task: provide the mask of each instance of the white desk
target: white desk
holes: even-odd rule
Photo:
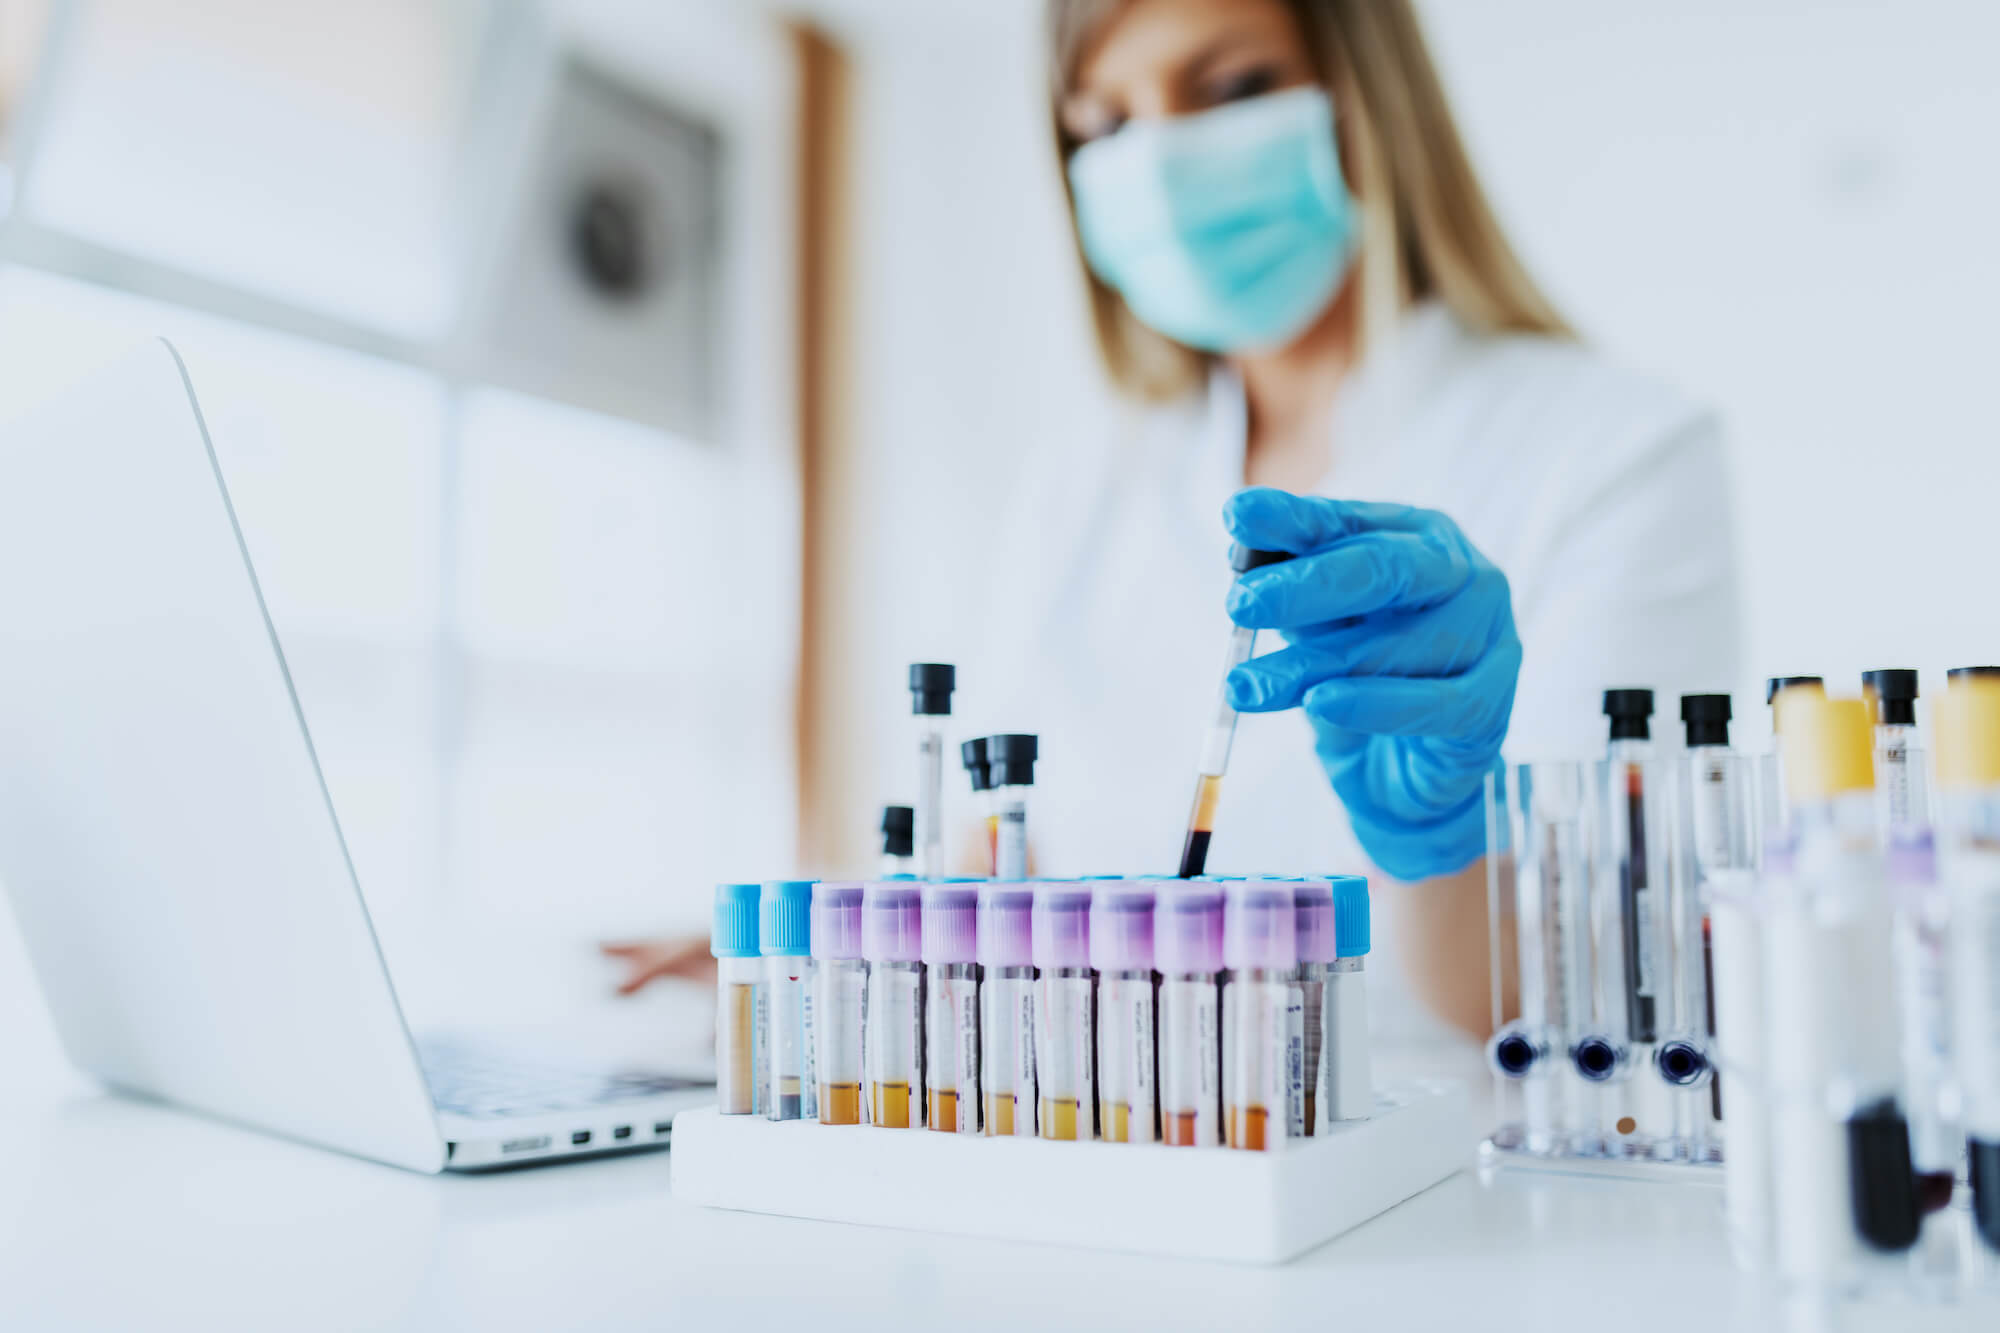
[[[891,1329],[1330,1328],[1342,1323],[1383,1328],[1661,1330],[1666,1333],[1778,1328],[1780,1311],[1757,1285],[1731,1271],[1718,1225],[1719,1191],[1504,1174],[1487,1184],[1467,1172],[1282,1269],[1252,1270],[711,1212],[674,1201],[664,1154],[471,1177],[424,1178],[99,1093],[64,1068],[8,924],[0,934],[0,1143],[0,1329],[372,1330],[794,1327]],[[1907,1330],[2000,1328],[2000,1304],[1973,1309],[1850,1311],[1842,1327]]]

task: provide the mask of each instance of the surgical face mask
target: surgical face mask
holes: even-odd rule
[[[1194,115],[1134,122],[1079,149],[1070,160],[1069,175],[1083,248],[1090,267],[1146,325],[1179,342],[1211,353],[1281,348],[1300,334],[1321,314],[1344,278],[1354,249],[1358,218],[1338,163],[1330,101],[1322,89],[1306,87],[1269,94]]]

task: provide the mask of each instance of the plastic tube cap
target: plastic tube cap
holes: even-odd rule
[[[964,742],[960,748],[962,764],[970,776],[972,788],[975,792],[988,790],[991,786],[990,775],[988,771],[988,740],[982,737]]]
[[[1877,669],[1862,672],[1864,692],[1878,725],[1915,726],[1914,702],[1919,696],[1919,673],[1913,669]]]
[[[1155,967],[1164,974],[1213,974],[1223,968],[1223,892],[1219,886],[1184,882],[1170,886],[1162,886],[1156,894],[1154,914]]]
[[[1152,885],[1122,881],[1115,884],[1100,883],[1092,892],[1089,911],[1088,944],[1091,965],[1101,972],[1122,971],[1151,971],[1154,966],[1155,906],[1156,892]]]
[[[1371,948],[1370,903],[1367,880],[1361,876],[1342,875],[1331,877],[1338,956],[1342,958],[1366,956]]]
[[[912,710],[914,715],[949,715],[951,711],[951,697],[955,687],[955,666],[948,664],[920,663],[909,666],[908,682],[912,697]]]
[[[1229,563],[1232,571],[1240,575],[1254,569],[1295,559],[1294,553],[1250,548],[1239,543],[1233,543],[1229,550]]]
[[[1933,725],[1938,781],[1941,788],[1960,790],[2000,784],[2000,676],[1953,672],[1944,693],[1934,701]]]
[[[1338,957],[1333,885],[1327,880],[1306,880],[1293,884],[1297,949],[1301,963],[1331,963]]]
[[[913,881],[879,881],[865,884],[861,915],[861,953],[870,962],[920,962],[922,954],[921,911],[923,886]]]
[[[1788,690],[1781,693],[1776,708],[1789,798],[1794,804],[1828,800],[1847,793],[1874,789],[1873,726],[1866,703],[1857,699],[1829,699],[1806,691]]]
[[[1032,785],[1034,781],[1033,767],[1039,756],[1038,736],[1028,734],[1003,734],[987,737],[987,761],[989,785],[995,787],[1010,785]]]
[[[1727,693],[1682,694],[1680,704],[1680,716],[1685,728],[1685,744],[1690,747],[1709,745],[1725,746],[1729,743],[1728,729],[1732,716],[1732,698]]]
[[[880,828],[883,835],[883,854],[889,856],[908,857],[914,854],[914,808],[906,806],[892,805],[885,807]]]
[[[987,883],[979,889],[976,932],[977,962],[986,967],[1029,967],[1033,965],[1032,930],[1033,886],[1026,881]]]
[[[1044,882],[1034,889],[1031,924],[1033,964],[1039,968],[1086,968],[1090,966],[1090,909],[1092,894],[1088,888]]]
[[[1223,952],[1225,965],[1231,969],[1265,969],[1286,970],[1296,967],[1298,959],[1294,897],[1291,885],[1254,882],[1232,883],[1225,892]]]
[[[1808,690],[1824,696],[1824,682],[1822,677],[1814,675],[1801,676],[1785,676],[1769,678],[1766,685],[1766,705],[1774,705],[1777,696],[1787,690],[1796,689]]]
[[[711,938],[711,953],[715,958],[760,956],[759,931],[759,909],[762,887],[755,883],[723,883],[716,885],[713,908]]]
[[[1649,720],[1654,711],[1653,691],[1647,688],[1615,688],[1604,691],[1602,712],[1610,719],[1610,739],[1649,739]]]
[[[768,881],[762,885],[760,909],[760,947],[762,955],[795,957],[808,955],[810,948],[813,881]]]
[[[960,882],[936,882],[923,887],[921,898],[921,959],[926,965],[971,964],[978,962],[977,937],[979,890],[974,884]]]
[[[862,957],[861,913],[865,887],[858,882],[821,882],[814,886],[812,894],[811,950],[813,958],[824,960],[856,960]]]

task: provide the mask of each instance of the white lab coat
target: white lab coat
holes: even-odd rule
[[[1524,657],[1506,752],[1510,759],[1595,755],[1603,748],[1602,688],[1648,684],[1657,690],[1656,736],[1677,736],[1679,692],[1730,689],[1738,678],[1739,633],[1727,479],[1717,421],[1694,403],[1579,346],[1533,337],[1472,335],[1442,305],[1419,304],[1342,389],[1334,421],[1333,463],[1320,494],[1423,505],[1447,513],[1508,576]],[[968,724],[1042,735],[1031,831],[1043,874],[1172,873],[1178,858],[1202,738],[1213,712],[1226,636],[1227,542],[1218,514],[1243,481],[1245,406],[1240,383],[1222,372],[1188,403],[1142,412],[1122,439],[1064,450],[1039,464],[1006,541],[990,624],[1006,628],[991,657],[998,687]],[[1379,1027],[1402,1032],[1424,1028],[1397,973],[1390,883],[1365,858],[1314,756],[1308,723],[1295,712],[1241,719],[1209,859],[1212,873],[1368,873],[1375,891],[1376,945],[1369,967]]]

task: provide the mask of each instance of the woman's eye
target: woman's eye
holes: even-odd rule
[[[1247,69],[1209,82],[1208,93],[1212,105],[1248,99],[1273,91],[1279,84],[1277,72],[1267,67]]]
[[[1127,118],[1123,113],[1102,107],[1076,108],[1064,114],[1065,127],[1078,144],[1087,143],[1114,133],[1126,123]]]

